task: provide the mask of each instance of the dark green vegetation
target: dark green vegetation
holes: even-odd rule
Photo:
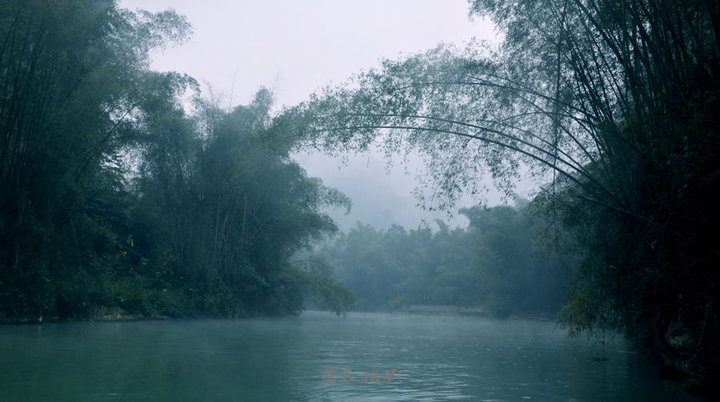
[[[529,169],[547,184],[530,205],[547,228],[555,250],[574,256],[572,297],[560,315],[571,334],[606,329],[621,330],[642,349],[661,359],[691,386],[708,386],[720,376],[720,318],[718,314],[720,250],[714,233],[720,225],[720,212],[713,202],[720,184],[720,43],[720,4],[710,0],[471,0],[471,12],[492,17],[504,36],[499,48],[474,44],[462,51],[445,47],[399,61],[386,61],[381,68],[356,77],[352,86],[333,88],[277,118],[270,119],[271,95],[262,89],[252,103],[227,112],[197,96],[196,83],[188,76],[147,71],[149,50],[185,38],[189,29],[185,21],[171,12],[135,14],[117,9],[113,1],[9,1],[0,2],[0,316],[3,320],[90,317],[110,307],[148,316],[285,314],[298,312],[305,301],[337,310],[347,309],[353,297],[331,279],[329,267],[318,259],[290,262],[304,246],[336,229],[321,207],[349,203],[345,197],[308,176],[288,157],[291,151],[307,145],[338,152],[366,148],[380,137],[388,152],[419,151],[427,156],[430,173],[421,203],[447,209],[458,194],[480,192],[488,176],[509,193],[520,173]],[[352,278],[352,264],[339,262],[365,307],[431,302],[480,303],[500,315],[553,308],[559,301],[557,292],[528,285],[539,278],[556,284],[562,274],[528,258],[534,246],[524,213],[502,209],[466,211],[472,223],[468,231],[391,229],[381,234],[361,225],[342,240],[353,264],[362,261],[379,270],[364,278]],[[371,300],[361,281],[368,280],[385,296]]]
[[[324,251],[327,259],[335,267],[338,279],[354,292],[356,308],[369,310],[402,308],[413,305],[444,305],[478,307],[491,315],[504,318],[510,315],[529,315],[534,316],[555,314],[565,302],[570,270],[569,264],[554,255],[549,255],[539,239],[545,225],[541,222],[534,222],[525,208],[517,210],[511,207],[496,207],[489,209],[475,207],[460,211],[471,220],[467,229],[451,229],[441,221],[436,222],[440,229],[434,232],[427,227],[410,230],[395,225],[384,232],[360,223],[347,234],[343,234]]]
[[[252,103],[227,112],[198,97],[193,79],[173,73],[159,73],[148,71],[148,51],[169,42],[183,40],[190,29],[184,19],[171,12],[134,14],[117,8],[113,1],[3,1],[0,5],[0,321],[14,321],[95,317],[111,311],[146,316],[287,314],[298,312],[308,297],[346,309],[352,297],[320,272],[300,269],[290,263],[290,257],[310,242],[336,230],[332,220],[321,212],[323,205],[348,205],[348,199],[309,176],[287,156],[293,144],[270,125],[271,94],[261,89]],[[193,103],[193,114],[184,112],[182,99]]]
[[[363,149],[380,136],[390,153],[416,149],[428,155],[433,196],[452,202],[452,195],[480,189],[481,177],[493,177],[501,187],[510,190],[515,179],[526,166],[549,180],[536,202],[545,206],[544,212],[558,222],[558,247],[581,255],[572,301],[561,314],[573,335],[586,330],[609,328],[621,330],[642,349],[661,359],[691,386],[709,386],[720,377],[720,321],[717,296],[720,292],[720,250],[714,233],[720,225],[720,212],[715,203],[716,191],[720,186],[720,47],[720,5],[715,0],[515,0],[509,1],[473,0],[471,12],[492,17],[504,36],[499,48],[475,44],[462,51],[445,47],[397,62],[387,61],[382,68],[357,76],[353,86],[330,89],[296,111],[300,131],[309,134],[319,147]]]

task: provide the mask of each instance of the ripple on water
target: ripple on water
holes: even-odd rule
[[[474,317],[443,317],[394,314],[352,314],[343,319],[330,314],[310,312],[297,319],[204,320],[122,323],[103,325],[72,324],[33,326],[0,327],[0,399],[14,401],[190,401],[201,400],[224,401],[254,400],[301,401],[406,401],[475,400],[485,401],[526,400],[699,401],[663,385],[640,365],[630,366],[636,356],[625,353],[628,345],[616,338],[603,346],[581,339],[570,339],[555,331],[553,324],[527,321],[506,322]],[[591,359],[601,353],[608,358],[604,362]]]

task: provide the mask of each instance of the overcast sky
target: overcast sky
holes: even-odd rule
[[[382,58],[396,58],[430,49],[442,42],[461,45],[472,38],[493,39],[493,29],[491,24],[481,19],[469,19],[467,0],[203,0],[121,0],[120,5],[127,8],[157,11],[172,8],[186,17],[193,27],[193,35],[184,45],[167,48],[153,57],[152,68],[161,71],[176,71],[189,74],[208,86],[228,107],[247,103],[262,85],[274,90],[278,106],[290,106],[302,101],[310,94],[325,85],[341,83],[353,74],[377,65]],[[310,175],[322,178],[325,183],[343,191],[354,200],[353,212],[348,216],[335,215],[345,229],[358,220],[381,227],[397,224],[415,228],[423,219],[431,222],[437,215],[430,215],[417,208],[411,192],[416,185],[414,178],[418,170],[413,164],[410,169],[394,168],[386,175],[385,162],[379,154],[368,153],[352,159],[344,168],[335,160],[319,155],[299,155],[297,159]],[[499,203],[499,197],[491,194],[486,199],[491,204]]]

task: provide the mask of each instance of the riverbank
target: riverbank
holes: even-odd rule
[[[55,323],[62,322],[78,322],[99,321],[103,322],[126,321],[136,321],[145,320],[149,321],[158,320],[165,320],[172,317],[160,315],[147,315],[136,313],[131,313],[119,307],[113,307],[97,306],[81,317],[69,317],[61,318],[57,316],[48,317],[40,314],[36,319],[26,318],[6,318],[0,319],[0,325],[29,324]]]
[[[444,305],[406,305],[394,309],[378,310],[356,310],[350,312],[355,312],[370,313],[375,312],[396,313],[424,315],[455,316],[470,316],[488,318],[493,318],[501,320],[529,320],[546,322],[551,321],[555,321],[555,314],[548,313],[538,314],[511,314],[500,317],[491,313],[481,306],[466,306]]]

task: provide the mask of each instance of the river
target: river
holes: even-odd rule
[[[698,401],[671,382],[659,380],[620,337],[607,338],[605,344],[584,338],[570,338],[552,323],[520,320],[502,321],[487,318],[380,313],[352,313],[343,319],[326,312],[306,312],[299,317],[226,320],[183,320],[120,322],[82,322],[53,324],[0,326],[0,401],[434,401],[447,400],[498,401]]]

